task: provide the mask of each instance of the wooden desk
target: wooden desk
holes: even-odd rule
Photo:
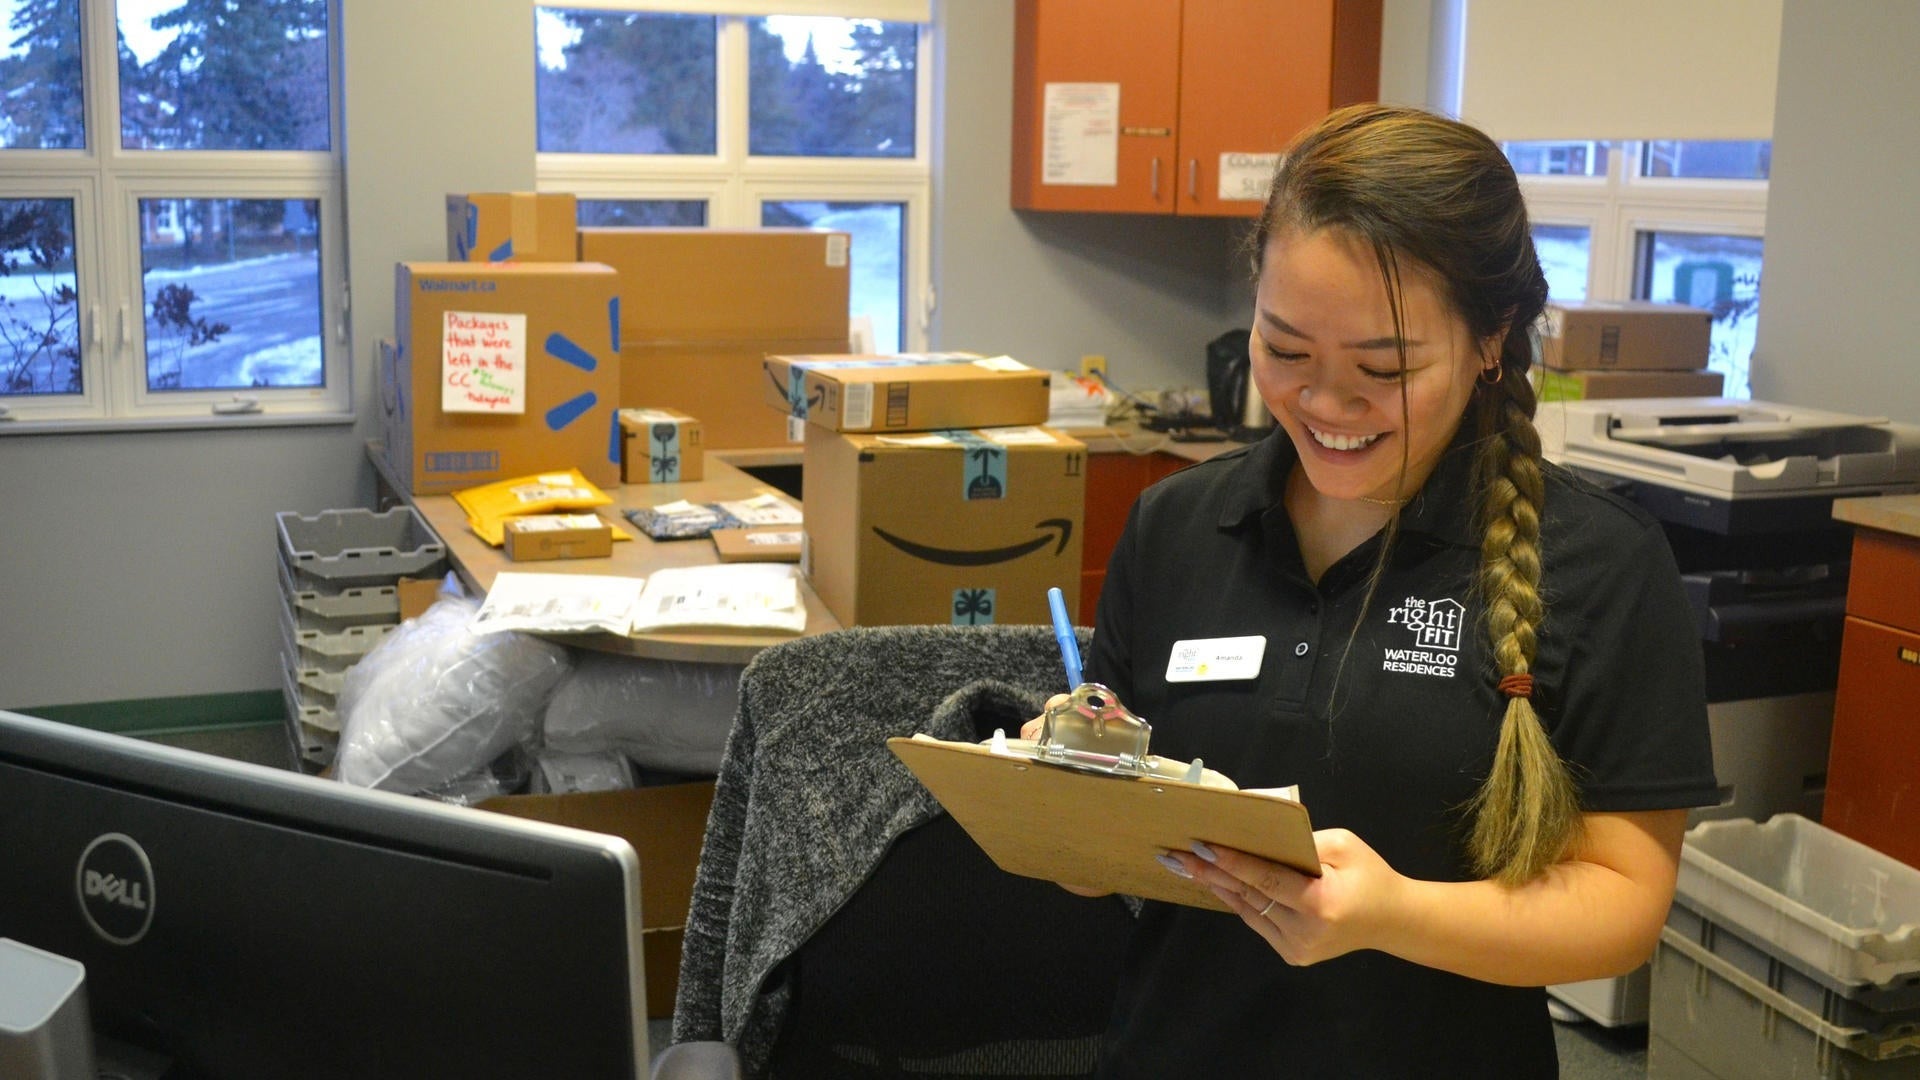
[[[710,452],[706,456],[704,480],[669,484],[622,485],[606,492],[616,501],[598,512],[637,536],[633,541],[615,541],[610,558],[515,563],[469,530],[464,513],[450,495],[408,495],[394,480],[380,442],[368,443],[368,456],[385,486],[402,501],[416,509],[446,545],[454,568],[468,588],[483,596],[501,571],[644,577],[658,569],[718,565],[718,559],[708,538],[655,542],[625,519],[623,511],[682,499],[696,503],[739,500],[777,491]],[[569,644],[615,653],[682,662],[745,663],[764,648],[795,636],[776,632],[655,632],[622,637],[606,633],[553,636]],[[809,614],[805,636],[842,628],[803,578],[799,589]],[[755,454],[755,464],[776,463],[778,455],[771,451]]]

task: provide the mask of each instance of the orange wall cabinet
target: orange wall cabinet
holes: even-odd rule
[[[1172,454],[1156,452],[1140,455],[1129,453],[1100,453],[1088,454],[1081,592],[1076,624],[1092,627],[1109,560],[1135,500],[1149,485],[1194,462]]]
[[[1920,868],[1920,539],[1870,528],[1859,528],[1855,535],[1822,824],[1890,856]]]
[[[1018,209],[1253,217],[1260,212],[1274,157],[1296,133],[1336,106],[1376,98],[1378,91],[1381,0],[1017,0],[1011,205]]]

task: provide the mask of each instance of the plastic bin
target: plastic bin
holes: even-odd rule
[[[1664,929],[1652,963],[1648,1075],[1653,1080],[1909,1080],[1920,1075],[1920,1036],[1885,1036],[1832,1024],[1742,972],[1670,927]]]
[[[400,622],[399,589],[393,584],[342,587],[330,582],[309,579],[304,588],[296,585],[293,573],[282,556],[275,559],[283,595],[289,607],[294,610],[299,628],[334,632],[356,625]]]
[[[292,671],[283,671],[283,696],[286,704],[288,736],[291,750],[296,761],[307,771],[317,772],[332,764],[337,749],[338,735],[338,720],[333,707],[308,703]]]
[[[445,566],[446,548],[416,511],[404,505],[380,513],[362,508],[327,510],[310,517],[291,512],[275,513],[281,555],[292,572],[294,584],[303,589],[311,582],[329,582],[339,585],[391,584],[400,576],[434,576]]]
[[[1846,986],[1822,972],[1807,970],[1774,954],[1764,944],[1689,907],[1683,899],[1677,899],[1670,908],[1666,925],[1691,942],[1705,948],[1717,958],[1829,1022],[1844,1027],[1856,1027],[1879,1033],[1920,1033],[1920,985],[1870,986]]]
[[[1920,982],[1920,871],[1798,815],[1781,813],[1763,824],[1745,820],[1707,821],[1687,831],[1675,894],[1680,903],[1854,997],[1873,994],[1898,1002]]]
[[[316,629],[298,629],[297,622],[301,616],[293,608],[282,608],[282,627],[285,653],[290,666],[331,671],[343,671],[377,646],[398,624],[370,624],[350,626],[331,633]]]

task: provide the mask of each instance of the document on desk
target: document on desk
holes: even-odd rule
[[[996,753],[987,745],[937,740],[922,736],[888,739],[888,746],[997,865],[1009,873],[1216,910],[1228,910],[1206,887],[1168,872],[1154,858],[1165,851],[1188,851],[1195,840],[1242,850],[1318,877],[1320,868],[1307,809],[1299,801],[1271,792],[1236,789],[1155,777],[1125,776],[1084,771],[1018,756]]]
[[[654,572],[639,600],[631,629],[635,632],[663,630],[768,630],[799,634],[806,628],[807,613],[795,566],[785,564],[746,563],[664,569]]]
[[[646,578],[617,576],[504,572],[497,574],[470,627],[476,633],[513,630],[537,633],[581,633],[601,631],[628,636]]]

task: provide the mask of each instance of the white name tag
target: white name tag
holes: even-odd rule
[[[1224,681],[1252,679],[1258,676],[1266,643],[1264,635],[1239,637],[1186,640],[1175,642],[1165,677],[1168,682]]]

